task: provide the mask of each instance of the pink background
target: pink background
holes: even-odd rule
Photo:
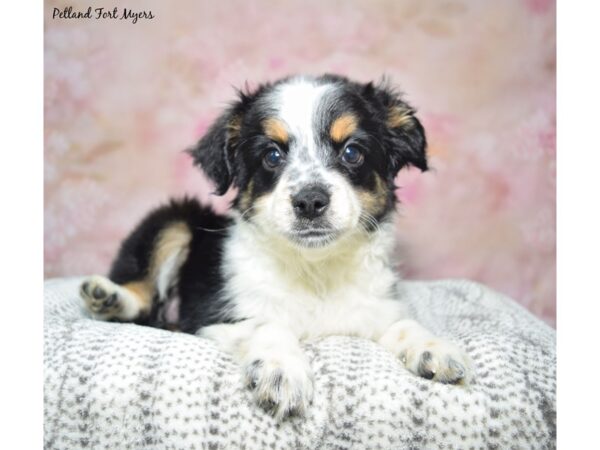
[[[463,0],[297,1],[152,1],[96,2],[47,1],[45,17],[45,272],[47,277],[105,272],[121,240],[147,211],[171,196],[192,193],[224,209],[226,201],[210,196],[208,183],[181,150],[195,142],[233,94],[233,87],[270,80],[289,74],[335,72],[365,81],[387,75],[407,93],[408,100],[417,106],[428,135],[432,172],[407,171],[399,176],[402,215],[398,227],[405,277],[415,279],[457,277],[474,279],[506,293],[551,324],[555,325],[555,184],[555,4],[548,0],[467,1]],[[135,23],[123,20],[52,19],[52,8],[101,6],[151,10],[156,18]]]

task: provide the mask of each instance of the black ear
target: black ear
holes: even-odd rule
[[[420,122],[415,116],[415,109],[402,100],[400,94],[385,81],[376,86],[371,83],[365,85],[365,93],[373,95],[379,105],[381,120],[385,123],[386,137],[385,142],[391,159],[390,176],[395,176],[399,170],[408,165],[414,166],[425,172],[428,168],[426,150],[427,144],[424,129]]]
[[[187,151],[194,158],[194,164],[199,165],[208,177],[216,184],[216,195],[223,195],[233,183],[235,175],[235,148],[238,143],[241,125],[241,113],[236,104],[224,112],[213,124],[206,133],[196,145]]]

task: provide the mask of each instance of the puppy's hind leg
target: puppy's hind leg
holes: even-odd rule
[[[156,211],[145,219],[123,243],[108,277],[95,275],[85,280],[80,287],[80,295],[84,301],[85,306],[95,318],[102,320],[114,320],[140,322],[146,322],[153,310],[156,299],[166,299],[170,288],[177,280],[180,268],[187,258],[192,235],[189,224],[183,219],[175,220],[168,207]]]
[[[115,319],[125,321],[133,321],[148,314],[152,306],[153,288],[148,282],[144,281],[132,282],[120,285],[103,276],[95,275],[85,280],[80,287],[80,295],[84,301],[86,307],[92,314],[96,318],[102,320],[111,320]]]

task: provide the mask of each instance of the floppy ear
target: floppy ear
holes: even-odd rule
[[[415,116],[415,109],[401,99],[401,94],[384,82],[375,87],[371,82],[365,86],[365,91],[373,94],[382,108],[381,117],[385,122],[386,134],[386,145],[392,162],[390,167],[391,177],[395,176],[399,170],[408,165],[412,165],[425,172],[428,168],[426,149],[427,144],[424,129],[420,122]]]
[[[200,166],[207,176],[216,184],[216,195],[223,195],[234,181],[235,173],[235,148],[239,140],[241,124],[241,113],[236,110],[236,106],[232,106],[221,115],[213,124],[197,144],[187,152],[193,157],[194,164]]]

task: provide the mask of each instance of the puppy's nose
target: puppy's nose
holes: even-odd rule
[[[297,194],[292,197],[292,205],[296,216],[300,218],[313,219],[322,215],[327,210],[330,200],[330,195],[324,187],[320,186],[309,186],[300,190]]]

